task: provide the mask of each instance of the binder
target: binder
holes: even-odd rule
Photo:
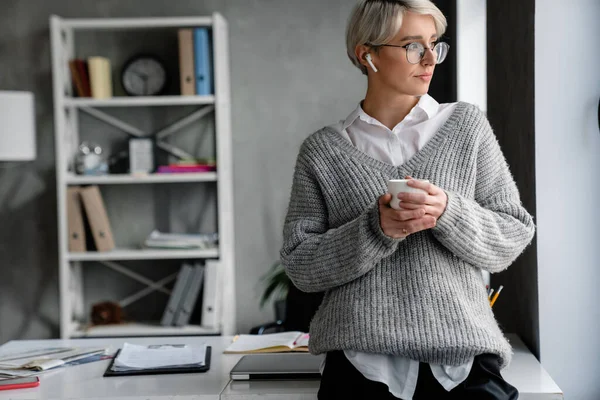
[[[80,187],[69,187],[67,190],[67,213],[68,233],[69,237],[68,242],[68,248],[69,252],[86,252],[86,241],[82,209],[82,204],[80,196]]]
[[[217,305],[217,276],[219,264],[217,260],[206,260],[204,268],[204,285],[202,303],[201,325],[207,327],[217,327],[217,311],[216,313]]]
[[[181,305],[176,315],[175,321],[175,325],[180,327],[188,324],[191,315],[194,309],[200,290],[201,290],[204,276],[204,265],[198,264],[193,267],[193,272],[187,292],[181,302]]]
[[[196,95],[209,95],[213,93],[212,86],[212,59],[211,54],[209,33],[208,28],[194,28],[194,56],[196,75]]]
[[[180,87],[181,95],[196,95],[196,81],[194,69],[194,54],[193,31],[192,29],[180,29],[178,32],[179,56],[180,82]]]
[[[96,248],[99,252],[112,250],[115,246],[109,219],[108,218],[103,200],[98,186],[93,186],[85,187],[80,190],[81,197],[89,223]]]
[[[166,308],[161,319],[161,325],[165,326],[169,326],[173,325],[183,295],[192,273],[192,267],[187,264],[183,264],[181,267]]]

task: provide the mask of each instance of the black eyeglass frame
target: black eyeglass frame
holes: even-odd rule
[[[421,62],[425,55],[426,47],[421,44],[422,43],[416,42],[412,42],[405,45],[401,45],[385,44],[378,45],[367,43],[368,46],[373,47],[387,47],[404,48],[406,51],[406,55],[407,61],[411,64],[415,65]],[[422,54],[420,58],[417,62],[411,62],[408,57],[408,47],[414,45],[419,45],[423,48]],[[450,46],[447,42],[440,42],[435,43],[437,44],[433,48],[429,48],[431,51],[435,51],[438,46],[442,45],[446,45],[446,54],[449,52]],[[446,57],[440,62],[437,62],[436,58],[436,64],[439,64],[444,61]]]

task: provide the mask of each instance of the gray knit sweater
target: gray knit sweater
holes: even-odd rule
[[[309,136],[302,145],[296,163],[290,201],[284,228],[284,241],[280,256],[287,273],[297,288],[307,292],[326,291],[323,301],[311,323],[310,351],[314,354],[335,350],[350,349],[363,352],[398,355],[429,363],[460,365],[482,352],[499,354],[502,369],[511,361],[512,349],[499,328],[489,304],[480,268],[495,273],[506,269],[532,240],[535,228],[531,217],[522,205],[517,188],[496,138],[486,118],[476,106],[461,102],[447,121],[425,146],[403,165],[395,166],[377,160],[363,153],[331,128],[324,128]],[[393,239],[384,234],[380,226],[377,200],[386,190],[386,180],[403,178],[407,175],[428,180],[448,193],[448,203],[435,228],[409,235],[406,239]]]

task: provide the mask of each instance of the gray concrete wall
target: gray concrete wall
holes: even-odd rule
[[[230,28],[235,204],[237,315],[239,331],[245,332],[253,325],[273,319],[271,308],[259,309],[259,278],[277,257],[281,241],[281,230],[291,184],[294,161],[300,142],[314,130],[345,117],[362,97],[365,86],[364,79],[346,58],[344,43],[345,21],[354,2],[347,0],[207,0],[197,1],[129,0],[125,1],[103,0],[2,0],[0,16],[0,90],[30,90],[36,94],[38,158],[32,163],[0,163],[0,296],[0,343],[17,338],[58,337],[57,226],[52,91],[48,17],[52,14],[68,17],[117,17],[206,15],[218,10],[228,20]],[[114,224],[116,240],[123,244],[134,243],[145,236],[154,225],[163,223],[165,218],[156,211],[164,203],[180,206],[148,186],[133,188],[103,188],[113,219],[130,219],[131,224]],[[84,267],[89,302],[135,291],[139,285],[91,262]],[[142,317],[159,315],[166,298],[160,294],[148,298],[145,307],[135,306],[130,312]],[[156,279],[177,267],[174,263],[130,263],[138,271],[146,271]],[[180,229],[204,223],[197,215],[175,226]],[[160,111],[152,114],[159,125],[177,112]],[[139,199],[154,194],[155,201],[139,208]],[[82,117],[82,125],[96,130],[102,127]],[[191,191],[190,201],[200,201],[202,192]],[[108,137],[119,134],[107,130]]]

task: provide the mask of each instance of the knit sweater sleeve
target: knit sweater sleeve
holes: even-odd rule
[[[476,177],[475,196],[471,199],[453,191],[446,191],[448,198],[446,210],[438,220],[436,227],[432,229],[434,235],[440,242],[457,256],[472,265],[494,273],[502,271],[512,264],[532,240],[535,230],[533,219],[521,203],[518,190],[496,137],[486,117],[477,109],[474,120],[480,135],[475,168]]]
[[[327,206],[315,172],[317,168],[308,153],[307,146],[303,144],[296,163],[289,205],[284,225],[283,242],[280,257],[288,275],[296,287],[305,292],[315,292],[324,291],[350,282],[366,274],[383,258],[393,253],[401,240],[391,238],[384,234],[380,226],[378,205],[376,201],[356,218],[338,227],[333,228],[329,227]],[[317,169],[321,171],[327,170],[326,165],[322,165]]]

